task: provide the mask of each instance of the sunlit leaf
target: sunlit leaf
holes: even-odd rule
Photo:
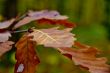
[[[56,28],[51,28],[49,29],[44,29],[36,30],[38,29],[33,29],[33,32],[29,34],[29,36],[33,36],[33,39],[31,39],[37,42],[37,44],[44,45],[46,47],[52,47],[56,48],[63,47],[72,47],[72,45],[76,39],[75,37],[74,39],[74,34],[70,33],[70,30],[72,29],[67,28],[69,29],[59,30]]]
[[[89,70],[90,73],[110,73],[110,66],[106,64],[107,60],[105,57],[97,58],[96,55],[98,54],[98,50],[96,48],[88,46],[85,45],[85,46],[81,44],[77,43],[78,44],[75,44],[77,48],[78,48],[80,49],[70,48],[59,48],[58,50],[63,54],[68,57],[68,55],[72,55],[71,56],[71,57],[69,56],[70,60],[71,58],[72,57],[72,62],[73,60],[75,64],[80,66]]]

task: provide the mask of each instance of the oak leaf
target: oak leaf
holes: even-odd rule
[[[16,19],[12,19],[7,21],[1,22],[0,23],[0,29],[4,29],[9,27],[15,20]]]
[[[56,20],[65,20],[69,18],[66,16],[64,16],[60,15],[57,11],[53,11],[43,10],[41,11],[34,11],[36,12],[30,11],[27,15],[27,16],[20,21],[15,25],[13,29],[19,28],[20,27],[26,24],[31,22],[32,21],[36,21],[41,19],[45,19]]]
[[[9,37],[11,37],[11,33],[10,32],[6,30],[10,25],[11,27],[11,25],[15,20],[16,19],[12,19],[7,21],[1,22],[0,23],[0,42],[4,42],[8,41]]]
[[[72,29],[67,28],[69,29],[59,30],[56,28],[50,28],[48,29],[44,29],[36,30],[38,29],[33,29],[33,32],[29,34],[29,36],[33,36],[32,40],[37,42],[37,44],[44,45],[46,47],[60,48],[61,47],[72,47],[72,45],[76,39],[74,36],[74,34],[70,33],[70,30]]]
[[[36,68],[39,62],[38,56],[37,55],[35,51],[35,46],[36,46],[34,42],[29,39],[31,38],[26,35],[28,34],[25,35],[18,41],[16,45],[17,49],[16,54],[16,58],[17,62],[15,66],[15,70],[14,73],[35,73],[36,72]]]
[[[1,56],[12,48],[12,45],[15,43],[11,41],[6,41],[1,43],[0,44],[0,56]]]
[[[75,44],[77,48],[78,48],[80,49],[70,48],[58,48],[59,51],[64,55],[68,57],[68,55],[71,55],[72,62],[73,60],[75,64],[80,66],[89,70],[90,73],[110,73],[110,66],[106,64],[107,60],[105,57],[97,58],[96,56],[99,52],[96,48],[84,45],[78,43],[76,44]],[[69,57],[70,59],[70,56]]]
[[[69,28],[73,28],[77,26],[73,23],[71,22],[70,22],[67,20],[58,20],[46,19],[42,18],[44,19],[39,19],[37,22],[41,24],[43,23],[44,25],[44,23],[47,24],[47,23],[53,25],[62,25]]]
[[[9,37],[11,37],[11,36],[10,32],[7,31],[5,32],[0,33],[0,42],[4,42],[8,41]]]
[[[40,19],[45,18],[46,19],[50,19],[61,20],[68,19],[68,17],[67,16],[63,16],[59,14],[59,12],[52,10],[53,11],[44,10],[40,10],[42,11],[37,11],[35,12],[31,11],[27,14],[30,16],[37,19],[37,20]]]

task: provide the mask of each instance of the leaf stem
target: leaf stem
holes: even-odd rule
[[[28,32],[27,28],[26,30],[22,30],[14,31],[10,31],[10,33],[17,33]]]

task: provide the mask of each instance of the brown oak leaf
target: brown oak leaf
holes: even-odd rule
[[[37,44],[44,45],[46,47],[60,48],[61,47],[72,47],[72,45],[76,39],[74,36],[74,34],[70,33],[70,30],[72,29],[67,28],[69,29],[59,30],[56,28],[50,28],[48,29],[44,29],[36,30],[38,29],[33,29],[33,32],[29,34],[29,36],[33,36],[32,40],[37,42]]]
[[[106,64],[107,60],[105,57],[98,58],[100,57],[97,58],[96,56],[99,52],[96,48],[84,45],[83,45],[79,43],[75,43],[75,47],[79,48],[80,49],[70,48],[58,48],[59,51],[64,55],[70,58],[71,60],[72,58],[72,60],[75,64],[80,66],[89,70],[90,73],[110,73],[110,66]],[[70,55],[72,56],[69,56]]]
[[[62,20],[62,21],[59,21],[59,23],[63,24],[70,27],[70,22],[65,21],[65,20],[67,20],[68,18],[67,16],[61,15],[57,11],[48,11],[49,10],[35,11],[35,12],[31,11],[27,14],[27,16],[17,23],[14,27],[13,29],[15,29],[20,27],[26,24],[31,22],[31,21],[37,21],[41,19],[49,19],[49,20]],[[71,26],[72,26],[72,23]],[[63,21],[64,20],[64,21]]]
[[[18,41],[16,45],[17,49],[16,54],[16,58],[17,62],[15,66],[15,70],[14,73],[35,73],[36,72],[36,68],[39,63],[39,60],[37,55],[35,51],[35,46],[36,46],[34,42],[29,39],[31,38],[26,35],[28,34],[25,35]]]
[[[12,45],[15,43],[11,41],[6,41],[1,43],[0,44],[0,56],[1,56],[12,48]]]
[[[62,25],[69,28],[73,28],[77,26],[73,23],[71,22],[70,22],[67,20],[58,20],[46,19],[42,18],[44,19],[40,19],[36,21],[41,24],[43,23],[47,23],[53,25]]]

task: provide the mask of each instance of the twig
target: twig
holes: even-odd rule
[[[17,33],[28,32],[27,28],[26,30],[22,30],[14,31],[10,31],[10,33]]]

